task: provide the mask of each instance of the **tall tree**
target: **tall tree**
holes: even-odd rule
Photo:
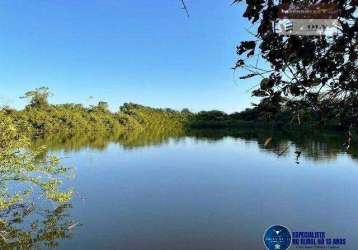
[[[30,101],[30,107],[40,107],[47,106],[48,104],[48,98],[53,95],[52,94],[47,87],[40,87],[30,91],[26,92],[24,96],[23,96],[19,98],[29,99]]]

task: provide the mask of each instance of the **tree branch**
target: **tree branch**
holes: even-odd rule
[[[189,14],[189,12],[184,0],[180,0],[180,1],[182,5],[182,9],[185,10],[185,11],[187,15],[187,17],[191,16]]]

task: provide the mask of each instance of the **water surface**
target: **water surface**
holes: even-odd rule
[[[279,135],[272,135],[270,131],[258,132],[247,131],[232,133],[211,131],[188,134],[162,135],[139,134],[134,137],[99,138],[95,137],[85,139],[71,138],[64,140],[47,140],[49,151],[63,157],[63,163],[74,167],[76,171],[76,178],[65,182],[67,186],[74,187],[76,194],[71,203],[72,207],[68,211],[72,219],[80,224],[71,230],[71,237],[59,241],[58,249],[112,249],[135,250],[214,250],[265,249],[262,242],[262,234],[269,225],[282,224],[294,231],[325,231],[330,237],[342,237],[347,239],[347,249],[358,249],[358,239],[356,235],[358,228],[358,174],[357,149],[353,148],[348,153],[341,151],[342,135],[305,136],[301,134]],[[302,151],[301,157],[297,158],[294,151]],[[267,143],[267,138],[272,137],[271,143]],[[37,145],[45,143],[40,140]]]

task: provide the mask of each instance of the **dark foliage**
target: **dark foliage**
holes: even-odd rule
[[[266,106],[270,115],[276,116],[286,108],[292,110],[291,115],[299,119],[299,114],[311,110],[324,122],[334,117],[339,122],[339,126],[347,127],[358,126],[358,64],[358,39],[357,0],[324,1],[328,3],[335,3],[339,11],[339,21],[342,28],[340,33],[336,36],[284,36],[273,32],[273,22],[278,16],[278,1],[269,0],[251,1],[247,0],[245,12],[243,16],[256,27],[254,40],[241,42],[237,49],[238,59],[235,68],[247,70],[248,74],[242,78],[259,76],[263,78],[259,87],[252,92],[253,96],[262,98],[261,106]],[[292,0],[284,2],[298,4],[313,5],[323,1],[315,0]],[[262,58],[269,64],[269,69],[258,69],[255,56]],[[234,3],[244,2],[241,0],[235,0]]]

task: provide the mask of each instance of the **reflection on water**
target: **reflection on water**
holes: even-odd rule
[[[71,168],[59,164],[59,159],[53,155],[49,155],[40,148],[37,149],[31,148],[31,143],[28,138],[18,133],[14,127],[1,123],[0,134],[1,139],[0,152],[0,249],[32,249],[42,247],[56,247],[61,240],[71,237],[73,225],[73,221],[68,211],[72,207],[69,203],[72,197],[73,189],[62,189],[61,184],[71,176]]]
[[[299,131],[281,132],[266,130],[251,130],[243,129],[241,130],[193,130],[189,131],[177,130],[145,130],[137,132],[124,133],[120,134],[75,134],[70,136],[52,135],[34,140],[34,147],[46,145],[50,151],[60,150],[65,152],[70,151],[78,151],[84,148],[89,148],[102,151],[106,149],[108,145],[112,143],[121,145],[124,149],[134,149],[140,147],[155,145],[162,145],[174,140],[175,142],[188,137],[198,141],[203,141],[214,143],[228,137],[242,140],[246,142],[257,142],[258,147],[266,152],[271,152],[277,156],[292,155],[309,159],[316,161],[323,160],[335,160],[339,154],[346,153],[354,159],[358,159],[358,147],[353,145],[347,153],[342,146],[344,143],[344,134],[340,133],[316,131]],[[300,155],[294,153],[298,151]]]
[[[341,149],[345,137],[339,134],[304,132],[279,133],[267,130],[207,131],[182,131],[149,130],[122,134],[75,134],[71,136],[54,135],[34,140],[32,146],[34,150],[46,144],[47,150],[43,157],[52,152],[62,157],[64,164],[76,167],[77,178],[67,185],[75,188],[76,194],[71,203],[58,207],[39,207],[24,205],[14,206],[0,214],[0,249],[30,248],[89,249],[161,250],[180,250],[263,249],[261,238],[266,227],[273,224],[282,224],[300,231],[325,231],[336,236],[347,238],[351,248],[357,250],[358,244],[351,232],[358,230],[356,194],[358,173],[355,162],[358,157],[358,148],[353,146],[347,154]],[[331,166],[331,168],[317,168],[313,166]],[[298,168],[296,162],[307,167]]]
[[[34,147],[39,147],[46,145],[49,150],[54,151],[58,150],[69,151],[77,151],[87,147],[93,149],[100,150],[105,150],[110,143],[119,143],[125,148],[129,149],[146,146],[163,144],[169,141],[169,139],[175,139],[183,138],[186,133],[182,130],[173,130],[160,129],[156,130],[152,130],[132,131],[128,133],[120,133],[112,134],[114,133],[102,134],[83,134],[63,135],[59,134],[51,135],[36,139],[32,142]]]
[[[72,229],[76,223],[71,217],[69,211],[71,208],[71,204],[63,204],[54,209],[40,209],[32,204],[31,205],[17,204],[0,213],[0,231],[1,235],[0,245],[0,249],[23,249],[46,248],[51,248],[58,247],[60,241],[71,238],[72,234]]]

